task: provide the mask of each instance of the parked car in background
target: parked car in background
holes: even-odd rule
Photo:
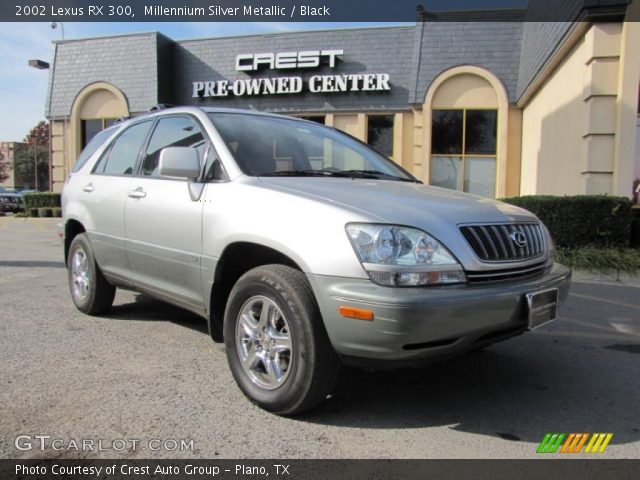
[[[242,392],[257,405],[279,414],[294,414],[317,405],[332,392],[341,364],[392,367],[412,365],[482,347],[534,329],[555,319],[557,306],[568,294],[571,271],[554,261],[553,242],[545,226],[530,212],[501,202],[423,184],[387,158],[340,131],[303,120],[253,112],[186,107],[163,110],[120,123],[96,135],[79,158],[62,194],[65,261],[72,300],[80,311],[97,316],[111,308],[116,287],[132,288],[206,317],[213,340],[224,340],[229,366]]]
[[[0,193],[0,211],[7,213],[16,213],[24,210],[24,203],[22,195],[18,193],[9,193],[5,190],[6,191]]]

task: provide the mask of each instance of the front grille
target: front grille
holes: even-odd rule
[[[543,262],[523,267],[496,270],[478,271],[466,271],[466,276],[469,283],[487,283],[526,278],[541,275],[545,270],[545,263]]]
[[[460,230],[478,258],[482,261],[487,262],[514,261],[531,259],[542,255],[545,251],[544,235],[540,225],[536,223],[513,223],[509,224],[497,224],[461,226]]]

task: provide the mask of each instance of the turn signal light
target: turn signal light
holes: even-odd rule
[[[372,321],[374,318],[374,313],[369,310],[350,307],[340,306],[338,310],[343,317],[356,319],[361,320]]]

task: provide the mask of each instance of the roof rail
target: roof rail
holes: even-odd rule
[[[169,104],[160,103],[153,106],[149,109],[149,112],[154,112],[159,111],[164,109],[173,107],[175,105]]]
[[[125,121],[131,118],[132,117],[125,116],[117,118],[114,122],[114,124],[117,124]]]

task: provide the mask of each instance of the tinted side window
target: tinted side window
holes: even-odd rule
[[[93,138],[80,154],[76,161],[72,170],[74,173],[81,169],[84,165],[89,159],[100,147],[110,136],[114,134],[114,130],[104,130],[97,134]]]
[[[116,139],[109,152],[103,167],[98,169],[98,171],[106,174],[117,175],[132,175],[139,153],[146,138],[152,123],[151,120],[131,126]]]
[[[167,147],[192,147],[198,149],[201,160],[204,153],[205,147],[204,137],[200,128],[194,120],[186,117],[169,117],[159,120],[152,134],[142,165],[141,174],[147,176],[159,177],[159,158],[161,150]]]

